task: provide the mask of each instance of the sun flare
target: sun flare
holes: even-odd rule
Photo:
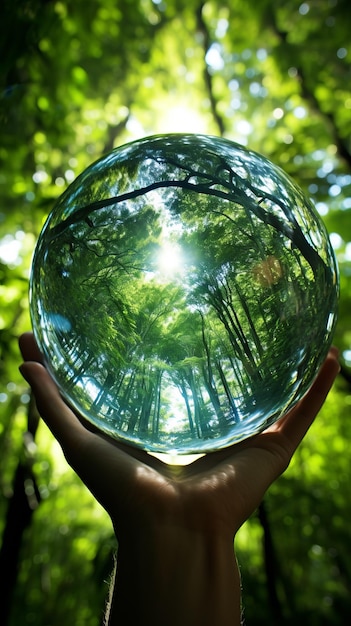
[[[160,249],[158,255],[157,259],[157,263],[158,269],[161,274],[165,276],[172,276],[176,274],[181,272],[184,266],[184,262],[182,252],[180,246],[177,244],[169,242],[165,242]]]
[[[166,133],[164,132],[185,133],[204,133],[208,132],[208,122],[204,116],[192,107],[189,103],[186,102],[164,107],[157,124],[157,132]]]

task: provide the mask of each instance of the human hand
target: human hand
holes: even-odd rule
[[[25,363],[21,367],[21,372],[33,389],[39,412],[61,445],[68,462],[111,517],[119,544],[117,578],[108,625],[139,624],[156,626],[163,624],[166,610],[169,626],[240,625],[240,578],[233,551],[233,538],[240,527],[256,508],[270,485],[287,467],[293,454],[322,406],[339,370],[336,350],[332,347],[311,389],[293,409],[267,430],[243,442],[207,455],[187,466],[170,466],[143,451],[124,445],[86,427],[66,404],[44,366],[32,334],[27,332],[20,339],[20,346]],[[169,616],[170,605],[174,612]]]
[[[219,524],[233,535],[258,505],[270,484],[286,469],[294,452],[320,409],[339,370],[336,350],[332,348],[311,389],[294,408],[275,424],[262,433],[243,442],[205,456],[188,466],[170,466],[143,451],[132,448],[87,428],[62,399],[57,387],[42,363],[42,358],[31,333],[25,333],[20,339],[20,346],[25,363],[21,367],[22,374],[33,388],[39,412],[61,445],[68,462],[111,516],[117,532],[122,530],[131,531],[136,519],[139,523],[146,518],[159,522],[163,515],[174,517],[176,510],[192,524]]]

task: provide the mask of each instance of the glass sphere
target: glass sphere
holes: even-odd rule
[[[338,293],[338,275],[334,255],[325,229],[313,206],[293,181],[280,169],[265,158],[230,141],[208,136],[171,134],[142,139],[116,149],[93,164],[75,180],[57,202],[40,234],[33,261],[30,284],[30,305],[34,333],[49,370],[69,404],[96,427],[115,438],[148,451],[173,454],[203,453],[230,445],[265,429],[297,402],[309,388],[331,345]]]

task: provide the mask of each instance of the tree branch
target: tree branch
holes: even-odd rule
[[[205,3],[201,2],[196,11],[197,28],[202,36],[204,55],[204,68],[203,75],[206,88],[209,97],[212,114],[220,135],[223,136],[225,131],[225,126],[223,117],[220,114],[218,110],[218,103],[214,95],[213,78],[206,61],[206,55],[211,45],[211,41],[210,34],[203,16],[203,9]]]
[[[228,181],[221,177],[194,170],[190,167],[177,163],[177,167],[184,171],[185,177],[179,180],[159,180],[138,189],[134,189],[115,197],[102,199],[74,210],[69,216],[50,230],[49,241],[51,242],[66,231],[69,227],[84,220],[90,228],[94,228],[94,223],[90,216],[94,212],[141,196],[158,189],[177,188],[223,199],[241,206],[249,213],[253,214],[263,223],[269,225],[284,235],[301,253],[309,264],[315,276],[321,268],[325,274],[330,276],[330,271],[316,249],[309,243],[295,217],[292,206],[293,198],[290,206],[272,194],[254,187],[248,180],[244,180],[231,169],[232,175]],[[273,211],[263,206],[263,201],[279,207],[287,219],[283,220]],[[200,183],[189,182],[195,178],[203,179]]]
[[[345,140],[340,135],[335,116],[332,112],[324,112],[321,107],[320,103],[313,90],[309,85],[303,68],[298,62],[295,66],[297,72],[296,77],[299,83],[302,97],[307,101],[310,107],[326,124],[336,146],[339,158],[345,162],[347,166],[351,169],[351,152]],[[276,16],[271,4],[267,12],[267,17],[268,23],[281,43],[283,50],[279,56],[278,61],[288,58],[293,58],[298,59],[296,52],[296,47],[288,42],[287,32],[280,29],[277,23]]]

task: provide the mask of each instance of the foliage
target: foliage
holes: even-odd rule
[[[1,131],[0,160],[0,343],[1,347],[0,432],[1,483],[0,525],[3,529],[18,459],[31,464],[41,499],[23,538],[20,569],[9,624],[60,624],[64,621],[96,625],[100,619],[113,546],[108,522],[70,471],[66,469],[49,434],[40,426],[35,445],[22,446],[29,410],[29,393],[18,373],[17,336],[29,327],[27,296],[28,273],[34,244],[53,202],[80,171],[112,147],[147,134],[177,131],[203,132],[228,137],[266,155],[293,176],[314,201],[329,231],[339,261],[341,294],[335,342],[341,352],[342,374],[327,404],[287,472],[269,492],[265,506],[276,559],[273,569],[274,589],[267,587],[267,526],[260,515],[246,523],[237,541],[242,569],[247,623],[253,625],[278,623],[282,614],[286,624],[300,619],[313,626],[344,624],[350,609],[350,566],[347,555],[350,508],[348,493],[351,392],[350,388],[351,334],[348,321],[351,304],[350,273],[351,245],[351,137],[350,48],[351,11],[348,0],[239,1],[201,0],[4,0],[0,12],[0,109]],[[266,553],[262,550],[262,538],[266,539]]]

